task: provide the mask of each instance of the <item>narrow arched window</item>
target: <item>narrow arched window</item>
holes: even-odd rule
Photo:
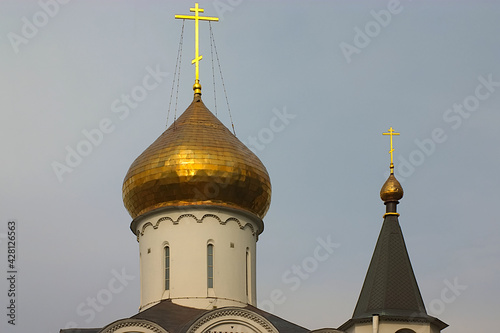
[[[209,288],[213,288],[214,282],[214,245],[212,244],[208,244],[207,249],[207,287]]]
[[[245,271],[246,279],[246,295],[249,300],[250,298],[250,254],[248,249],[247,247],[246,256],[246,273]]]
[[[165,290],[169,290],[170,288],[170,250],[169,246],[166,246],[165,249]]]

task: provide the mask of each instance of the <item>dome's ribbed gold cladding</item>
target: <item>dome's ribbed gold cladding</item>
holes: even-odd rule
[[[270,205],[271,193],[270,179],[266,169],[260,160],[219,121],[206,107],[201,100],[200,95],[196,94],[193,102],[179,118],[150,146],[133,162],[125,178],[123,186],[123,199],[125,206],[133,218],[160,207],[174,206],[211,205],[230,207],[248,211],[262,218],[266,213]]]
[[[381,189],[380,194],[381,199],[385,202],[396,201],[400,200],[403,196],[404,192],[402,187],[398,180],[395,177],[393,173],[391,173],[389,177],[384,184]]]

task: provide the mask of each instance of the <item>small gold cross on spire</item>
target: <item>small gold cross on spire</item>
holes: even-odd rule
[[[186,19],[195,20],[195,57],[192,61],[195,65],[195,70],[196,76],[195,83],[193,87],[195,93],[201,94],[201,86],[199,82],[199,61],[203,58],[199,53],[199,20],[212,21],[219,21],[219,18],[215,17],[209,17],[199,16],[199,13],[203,13],[205,9],[199,8],[199,3],[195,3],[195,8],[190,8],[190,11],[195,13],[195,16],[181,15],[175,15],[175,19]]]
[[[391,174],[394,174],[394,170],[393,155],[394,148],[393,147],[393,135],[400,135],[400,133],[396,133],[392,127],[391,126],[387,133],[383,133],[383,135],[389,135],[390,137],[390,148],[391,148],[389,152],[391,155],[391,159],[390,170]]]

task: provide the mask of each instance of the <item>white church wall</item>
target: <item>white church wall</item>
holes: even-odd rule
[[[201,308],[210,308],[224,306],[244,306],[248,303],[256,305],[255,289],[256,290],[255,274],[256,242],[259,225],[257,220],[252,220],[249,215],[233,209],[206,206],[202,209],[166,209],[147,216],[136,223],[139,234],[141,281],[141,310],[151,307],[163,299],[171,299],[176,304]],[[213,288],[208,288],[207,269],[207,247],[209,243],[213,245],[213,259],[214,263]],[[170,247],[170,277],[169,290],[165,289],[165,245]],[[247,250],[249,263],[247,265]]]

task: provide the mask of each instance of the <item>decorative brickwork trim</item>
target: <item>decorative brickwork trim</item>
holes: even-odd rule
[[[198,223],[203,223],[206,218],[213,218],[218,221],[221,225],[225,225],[231,221],[236,222],[241,230],[243,230],[247,227],[251,229],[252,235],[254,236],[256,235],[256,231],[254,227],[251,223],[242,224],[240,220],[234,217],[227,218],[226,220],[223,220],[218,216],[214,214],[205,214],[201,219],[197,218],[194,214],[182,214],[175,220],[167,216],[161,218],[154,224],[151,222],[147,222],[142,226],[142,230],[136,232],[137,236],[143,236],[146,228],[151,226],[155,229],[157,229],[160,223],[166,221],[170,221],[174,225],[179,224],[182,219],[186,218],[190,218],[194,219]]]
[[[258,314],[248,310],[240,308],[231,307],[229,308],[225,308],[212,311],[198,319],[187,331],[187,333],[199,333],[201,327],[211,323],[210,326],[226,323],[228,319],[233,320],[242,324],[249,323],[257,326],[264,330],[261,332],[275,333],[279,333],[277,329],[266,319]]]
[[[147,321],[139,319],[124,319],[115,322],[103,328],[99,333],[112,333],[122,328],[127,328],[131,330],[135,329],[148,330],[144,333],[170,333],[158,325],[152,322]]]

